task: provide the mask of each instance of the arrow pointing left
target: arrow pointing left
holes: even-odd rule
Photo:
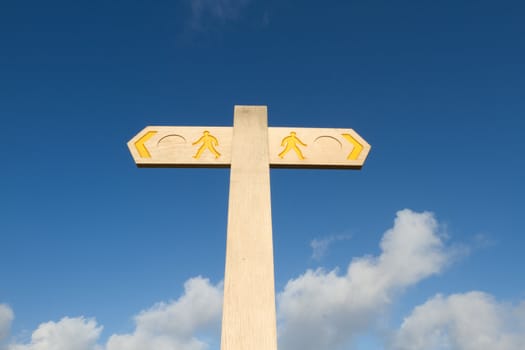
[[[158,132],[156,131],[148,131],[134,143],[135,147],[139,154],[141,158],[151,158],[151,155],[148,150],[144,144],[147,141]]]
[[[128,142],[128,147],[138,167],[228,167],[230,163],[232,131],[232,127],[192,127],[148,126],[140,132]]]

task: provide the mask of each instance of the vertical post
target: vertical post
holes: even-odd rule
[[[277,350],[272,232],[271,213],[267,111],[266,106],[235,106],[231,161],[230,187],[229,200],[223,313],[221,343],[221,350]]]

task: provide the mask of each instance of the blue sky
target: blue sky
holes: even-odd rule
[[[42,2],[28,1],[0,3],[0,116],[1,120],[0,243],[0,350],[53,350],[218,349],[221,284],[223,278],[229,170],[225,169],[136,169],[125,143],[146,125],[203,125],[232,126],[234,105],[268,105],[270,126],[353,128],[373,146],[363,170],[271,170],[276,289],[281,349],[516,349],[525,344],[525,291],[523,239],[525,94],[525,5],[517,1],[279,1],[233,0]],[[314,337],[309,344],[301,344],[306,335]]]

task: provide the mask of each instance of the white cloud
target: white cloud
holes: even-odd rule
[[[407,209],[398,212],[392,228],[385,232],[380,244],[381,252],[378,256],[366,256],[352,260],[346,271],[307,270],[303,275],[289,281],[278,297],[279,341],[281,350],[348,349],[356,336],[370,333],[402,290],[434,274],[441,272],[456,255],[457,251],[445,245],[438,223],[431,212],[417,213]],[[222,284],[212,285],[207,279],[196,277],[185,282],[183,295],[171,302],[159,303],[135,316],[135,328],[132,333],[111,335],[106,344],[99,345],[102,328],[94,319],[64,317],[60,322],[44,322],[33,332],[30,342],[26,344],[18,343],[7,345],[6,350],[138,350],[148,349],[163,350],[206,350],[218,343],[222,303]],[[508,350],[525,349],[525,302],[517,306],[501,304],[488,294],[473,292],[445,297],[439,295],[418,307],[405,319],[400,329],[389,339],[389,348],[395,350]],[[6,340],[14,314],[8,306],[0,304],[0,344]]]
[[[222,22],[234,20],[238,19],[242,10],[253,0],[190,0],[191,14],[190,24],[192,29],[199,30],[204,29],[204,21],[217,20]]]
[[[82,317],[78,318],[71,318],[65,317],[58,322],[49,322],[41,324],[32,334],[30,344],[13,344],[8,346],[8,350],[97,350],[102,349],[96,344],[103,327],[97,325],[96,321],[92,319],[86,319]]]
[[[218,330],[222,306],[222,285],[213,286],[207,279],[198,277],[187,280],[184,286],[185,292],[178,300],[168,303],[159,303],[147,310],[140,312],[135,318],[136,327],[133,333],[129,334],[111,335],[105,347],[98,344],[103,326],[98,326],[94,319],[76,318],[65,317],[58,322],[49,322],[41,324],[32,334],[29,344],[10,344],[6,350],[103,350],[142,350],[146,349],[165,350],[203,350],[208,348],[207,343],[197,337],[198,333],[208,330]],[[8,307],[0,305],[0,334],[6,334],[13,316],[12,312]]]
[[[515,307],[497,302],[492,296],[481,292],[470,292],[463,294],[455,294],[448,297],[437,295],[422,305],[415,308],[411,315],[405,319],[393,342],[392,348],[398,350],[510,350],[525,349],[525,302]]]
[[[424,278],[441,271],[451,257],[446,250],[438,229],[438,224],[433,215],[427,212],[418,213],[408,210],[402,210],[397,213],[393,228],[385,233],[380,244],[382,252],[379,256],[354,259],[350,264],[345,274],[339,274],[337,269],[329,272],[319,269],[314,271],[309,270],[301,276],[288,282],[284,290],[278,297],[279,328],[281,348],[287,350],[300,350],[336,349],[352,340],[355,335],[369,327],[392,300],[396,293],[406,287],[414,284]]]
[[[349,235],[336,235],[318,239],[313,239],[310,243],[312,250],[312,259],[316,260],[320,260],[327,252],[329,248],[333,243],[344,240],[348,240],[352,237]]]
[[[132,334],[114,335],[109,338],[107,345],[107,350],[142,350],[146,349],[165,350],[203,350],[208,348],[207,343],[195,335],[200,332],[214,326],[218,327],[221,315],[222,303],[222,285],[212,286],[208,280],[198,277],[189,280],[184,284],[185,294],[175,301],[170,303],[160,303],[149,309],[141,312],[135,318],[136,328]]]
[[[11,309],[8,305],[2,304],[0,304],[0,350],[1,348],[1,344],[8,336],[10,331],[11,323],[14,317],[14,315]]]

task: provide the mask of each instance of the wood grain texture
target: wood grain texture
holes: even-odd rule
[[[194,127],[148,126],[140,132],[128,142],[128,147],[137,166],[142,167],[229,167],[231,162],[232,142],[233,127],[216,127],[210,126]],[[306,168],[341,168],[360,169],[363,165],[371,148],[369,144],[352,129],[309,128],[269,127],[266,133],[268,137],[266,141],[269,147],[269,163],[271,167]]]
[[[277,350],[277,345],[272,232],[268,143],[267,108],[262,106],[235,106],[231,161],[230,187],[228,217],[226,262],[224,286],[224,297],[221,344],[221,350]]]
[[[371,146],[352,129],[318,128],[300,128],[278,127],[269,127],[269,145],[270,163],[272,167],[309,168],[347,168],[360,169],[363,165]]]
[[[231,153],[232,127],[214,127],[210,126],[196,127],[158,126],[148,126],[140,132],[128,142],[128,147],[135,163],[140,167],[228,167],[230,163]],[[209,147],[204,147],[198,158],[195,157],[206,141],[210,146],[218,152],[219,156],[213,153]],[[217,143],[215,144],[212,139],[206,140],[202,138],[207,131],[209,136],[216,139]],[[141,154],[141,147],[143,147],[145,153]],[[147,137],[148,133],[152,133],[150,137]],[[200,140],[201,142],[195,143]]]

